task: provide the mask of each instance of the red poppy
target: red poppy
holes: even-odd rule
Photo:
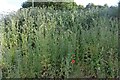
[[[75,62],[74,58],[71,62],[73,65]]]

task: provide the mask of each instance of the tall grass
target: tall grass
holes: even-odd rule
[[[40,9],[41,8],[29,8],[27,9],[21,9],[15,14],[11,16],[11,15],[6,16],[3,20],[2,25],[2,32],[1,34],[3,35],[2,42],[2,50],[3,60],[4,66],[2,70],[3,72],[3,77],[12,78],[25,78],[30,77],[28,78],[39,77],[55,78],[66,77],[66,78],[73,77],[93,77],[103,78],[107,77],[112,78],[118,77],[118,73],[117,46],[118,42],[117,35],[118,30],[117,19],[111,19],[104,17],[99,17],[97,11],[91,11],[93,10],[85,11],[73,10],[69,11],[65,10],[66,11],[55,10],[48,8],[49,9],[44,8]],[[75,60],[75,63],[71,63],[72,60]]]

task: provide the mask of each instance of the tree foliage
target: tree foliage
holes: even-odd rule
[[[61,9],[59,10],[64,9],[71,9],[78,6],[77,5],[75,2],[54,2],[50,1],[46,2],[38,2],[34,0],[33,5],[34,3],[34,7],[43,7],[41,8],[48,7],[53,7],[55,9]],[[23,8],[27,8],[32,6],[32,1],[28,0],[25,2],[23,2],[22,6]]]
[[[88,3],[85,8],[83,5],[78,5],[73,1],[75,0],[67,0],[65,3],[65,0],[64,1],[60,0],[58,1],[60,2],[54,2],[54,0],[46,0],[46,3],[45,1],[43,2],[44,1],[40,2],[39,0],[39,2],[36,0],[34,0],[33,5],[34,3],[34,7],[48,8],[49,7],[53,8],[55,10],[60,10],[69,9],[67,10],[78,9],[78,10],[85,9],[83,10],[94,9],[92,10],[97,9],[100,16],[106,16],[113,17],[117,17],[118,13],[118,7],[114,6],[110,6],[110,7],[106,4],[103,5],[105,6],[100,5],[96,5],[92,3]],[[22,7],[23,8],[27,8],[32,7],[32,0],[28,0],[25,2],[23,2]],[[69,1],[71,2],[66,2]]]

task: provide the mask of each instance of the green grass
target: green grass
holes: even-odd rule
[[[3,19],[2,26],[2,32],[3,36],[2,41],[2,51],[3,59],[2,63],[4,63],[3,72],[3,77],[12,78],[23,78],[27,77],[31,78],[36,77],[47,77],[54,78],[63,77],[63,76],[68,78],[71,77],[79,77],[81,78],[86,77],[90,77],[94,76],[99,78],[103,78],[107,77],[112,78],[118,77],[118,66],[117,53],[118,55],[117,49],[118,43],[117,34],[118,30],[117,19],[111,19],[104,17],[99,17],[97,11],[98,10],[92,11],[93,10],[85,11],[74,10],[70,11],[59,11],[61,10],[56,11],[50,8],[46,9],[47,8],[40,9],[36,8],[34,9],[30,8],[28,9],[23,9],[19,10],[16,14],[12,16],[10,15]],[[73,65],[71,62],[72,58],[73,60],[74,58],[75,62]],[[76,56],[71,56],[74,54]]]

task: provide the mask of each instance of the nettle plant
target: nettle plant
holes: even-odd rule
[[[2,42],[2,50],[3,60],[4,66],[2,70],[3,72],[3,77],[12,78],[32,78],[36,77],[57,78],[82,77],[92,77],[90,76],[99,77],[116,77],[118,76],[118,72],[117,47],[117,34],[118,30],[117,19],[114,19],[114,20],[102,17],[97,17],[97,12],[93,11],[85,11],[73,10],[69,11],[65,10],[61,11],[62,10],[54,10],[51,8],[29,8],[25,9],[22,9],[17,12],[14,16],[9,15],[4,18],[2,24],[2,32],[1,34],[3,35]]]

